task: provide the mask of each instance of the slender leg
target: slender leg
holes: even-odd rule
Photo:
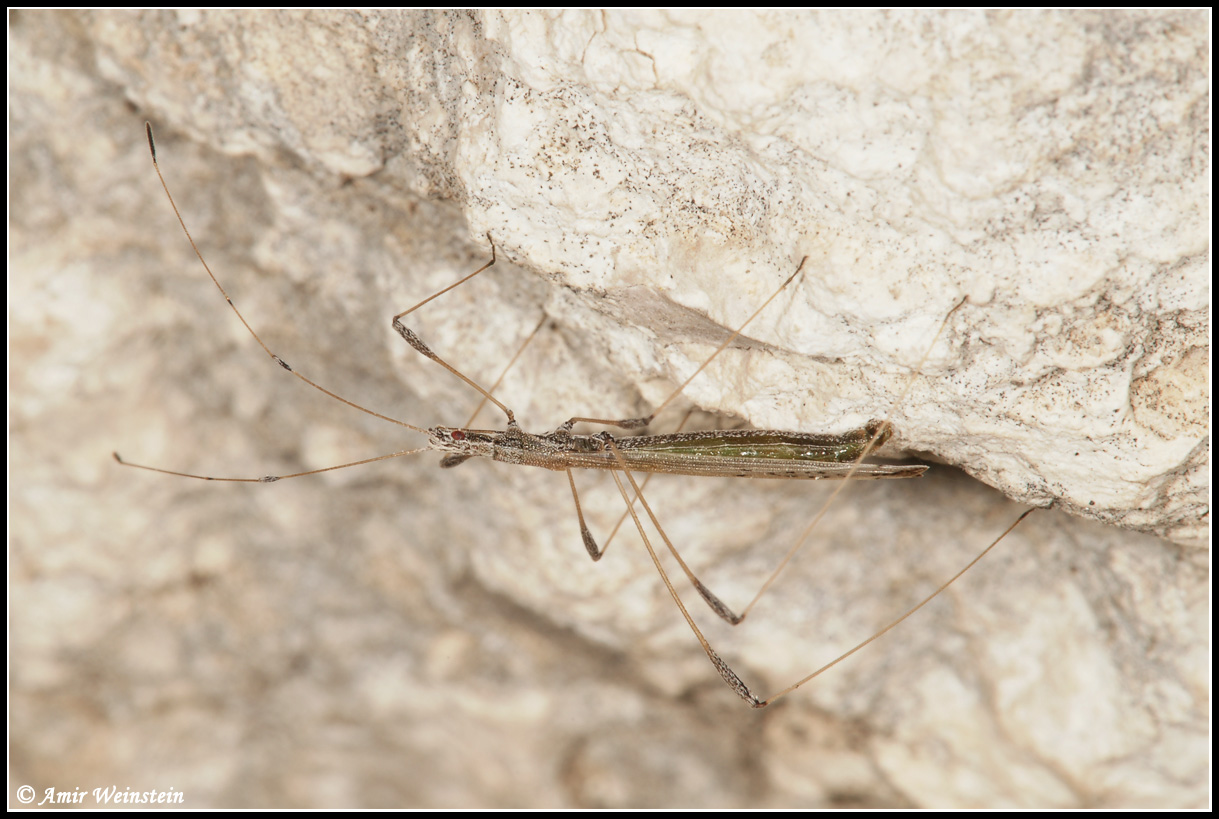
[[[651,559],[670,595],[710,660],[726,683],[744,700],[756,709],[769,704],[758,699],[749,688],[731,668],[714,650],[692,618],[663,567],[617,471],[611,471],[614,480],[642,539]],[[653,524],[676,557],[676,552],[668,540],[634,478],[610,442],[610,451],[615,453],[625,474],[641,504],[647,512]]]
[[[498,389],[506,375],[516,363],[528,345],[532,342],[546,322],[547,316],[543,315],[536,326],[526,337],[487,392],[493,393]],[[465,427],[472,427],[475,420],[486,404],[488,399],[484,397],[466,422]]]
[[[582,538],[586,549],[594,562],[599,561],[604,554],[604,550],[599,549],[585,521],[582,510],[572,471],[569,468],[566,472],[573,497],[577,514]]]
[[[409,345],[422,355],[437,363],[480,393],[504,412],[510,423],[515,423],[514,414],[488,391],[443,360],[437,355],[420,339],[416,333],[401,322],[402,318],[424,305],[475,277],[494,265],[496,261],[495,247],[489,232],[486,237],[491,244],[492,259],[477,270],[408,309],[394,316],[392,320],[392,326]]]

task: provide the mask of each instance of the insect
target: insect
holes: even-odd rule
[[[1026,512],[967,565],[918,604],[866,640],[776,694],[760,699],[715,651],[691,615],[649,537],[638,506],[696,591],[714,613],[733,626],[740,623],[788,564],[843,486],[851,479],[895,479],[919,477],[928,467],[864,463],[866,458],[893,433],[888,420],[873,421],[860,428],[833,435],[776,430],[718,430],[650,435],[616,436],[607,431],[586,435],[573,432],[579,422],[636,432],[645,429],[659,413],[802,272],[805,262],[692,374],[646,417],[619,419],[575,416],[548,433],[534,434],[522,430],[512,410],[484,388],[438,356],[402,319],[437,297],[475,277],[495,264],[495,245],[489,234],[491,260],[458,282],[393,317],[392,327],[411,348],[469,385],[507,417],[502,431],[441,426],[423,428],[376,412],[347,399],[306,377],[273,352],[246,320],[204,258],[190,234],[159,167],[151,125],[145,125],[154,168],[181,227],[204,269],[252,338],[281,368],[320,392],[356,410],[427,436],[427,445],[308,471],[254,478],[220,478],[131,463],[114,454],[119,464],[169,475],[211,481],[266,483],[322,473],[433,450],[445,453],[441,465],[449,469],[476,457],[564,472],[568,477],[584,547],[595,562],[605,554],[584,520],[573,471],[580,468],[609,472],[672,600],[724,682],[750,706],[761,709],[793,691],[882,636],[932,600],[983,557],[1030,512]],[[781,561],[752,601],[737,614],[700,580],[665,533],[648,502],[636,473],[664,473],[697,476],[841,481],[838,489]]]

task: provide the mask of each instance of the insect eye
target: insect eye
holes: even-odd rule
[[[465,440],[466,436],[464,432],[460,430],[453,430],[451,433],[451,439],[458,441]]]

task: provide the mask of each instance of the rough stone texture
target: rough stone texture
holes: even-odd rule
[[[1210,234],[1206,18],[1193,14],[634,15],[618,14],[36,14],[15,15],[10,35],[11,775],[16,786],[181,790],[188,806],[926,806],[1201,805],[1208,800],[1208,541]],[[209,484],[120,469],[108,453],[174,469],[244,477],[299,471],[420,445],[419,438],[318,396],[269,361],[227,309],[181,235],[146,156],[143,120],[154,122],[163,170],[207,259],[268,346],[305,374],[357,403],[417,425],[464,423],[477,399],[389,330],[389,317],[482,264],[490,230],[502,264],[412,315],[410,325],[445,358],[488,385],[542,316],[549,319],[498,392],[529,429],[548,429],[572,414],[643,415],[670,393],[808,255],[805,273],[685,392],[705,423],[838,430],[892,414],[899,446],[963,468],[1016,500],[1073,512],[1038,512],[943,597],[886,637],[765,712],[750,711],[725,687],[673,607],[634,535],[619,538],[599,565],[586,559],[563,476],[477,462],[439,473],[425,455],[273,485]],[[940,467],[919,482],[851,486],[747,623],[730,630],[685,596],[719,653],[763,696],[782,688],[861,640],[953,574],[1020,513],[1009,499]],[[673,542],[728,604],[740,609],[812,517],[830,487],[663,477],[647,488]],[[594,531],[603,537],[621,512],[611,482],[578,475]]]

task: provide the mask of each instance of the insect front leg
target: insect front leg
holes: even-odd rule
[[[491,246],[491,260],[477,270],[404,311],[394,316],[391,323],[395,331],[414,349],[422,355],[438,364],[473,388],[501,409],[506,415],[510,424],[515,422],[514,413],[481,386],[436,355],[416,333],[402,323],[401,319],[436,298],[463,284],[493,266],[496,262],[495,246],[488,231],[487,238]]]
[[[567,433],[571,431],[576,423],[590,423],[607,426],[612,426],[623,429],[633,430],[646,428],[654,418],[654,414],[645,417],[616,420],[575,416],[567,420],[556,428],[555,433]]]

